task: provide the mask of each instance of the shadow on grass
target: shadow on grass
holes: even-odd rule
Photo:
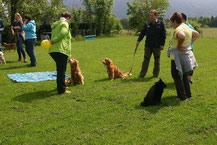
[[[160,105],[152,106],[144,107],[140,106],[140,104],[135,106],[135,109],[138,109],[145,110],[152,114],[156,114],[159,110],[165,107],[174,106],[178,106],[180,105],[180,101],[174,100],[173,98],[177,96],[167,96],[169,97],[165,97],[161,99],[161,103]]]
[[[96,82],[100,82],[111,81],[107,78],[103,78],[103,79],[93,81]]]
[[[0,69],[2,70],[8,70],[17,69],[26,68],[27,66],[28,65],[25,65],[21,66],[16,66],[4,68]]]
[[[151,80],[152,78],[153,80],[153,77],[141,78],[143,79],[139,78],[133,78],[131,79],[130,77],[122,80],[123,83],[132,82],[147,82]]]
[[[25,94],[22,94],[13,98],[14,101],[25,102],[31,102],[35,100],[44,99],[45,99],[52,96],[57,95],[57,91],[55,88],[54,90],[46,91],[45,90],[41,91],[33,92]]]
[[[176,89],[175,86],[174,82],[171,82],[166,84],[167,86],[166,90],[167,89],[174,90]]]
[[[16,61],[7,61],[6,59],[6,63],[10,64],[13,63],[18,62]]]

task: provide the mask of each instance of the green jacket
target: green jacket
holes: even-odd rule
[[[69,25],[66,21],[62,20],[59,20],[52,24],[51,29],[52,29],[51,36],[51,40],[55,41],[54,42],[54,43],[49,50],[49,53],[55,52],[59,52],[64,54],[70,57],[71,57],[71,34],[70,30]]]

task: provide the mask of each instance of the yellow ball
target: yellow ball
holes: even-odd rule
[[[49,49],[51,46],[51,42],[48,40],[43,40],[41,43],[41,47],[45,49]]]

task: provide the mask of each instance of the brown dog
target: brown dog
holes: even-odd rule
[[[15,52],[16,50],[16,43],[11,43],[9,44],[4,42],[2,45],[5,47],[5,51],[7,51],[7,49],[10,53],[10,50],[14,49]]]
[[[68,62],[69,62],[71,70],[71,77],[67,82],[71,84],[71,86],[73,86],[81,84],[83,85],[84,83],[84,78],[80,69],[78,65],[79,61],[74,58],[70,58]]]
[[[122,72],[119,68],[116,68],[118,67],[114,65],[112,61],[108,58],[104,58],[106,59],[103,59],[102,63],[105,65],[106,69],[106,70],[108,74],[109,79],[112,80],[117,78],[121,78],[124,79],[126,77],[132,75],[128,72],[124,74]]]

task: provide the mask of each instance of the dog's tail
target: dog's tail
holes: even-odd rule
[[[122,75],[125,77],[127,77],[133,75],[131,73],[127,72]]]

